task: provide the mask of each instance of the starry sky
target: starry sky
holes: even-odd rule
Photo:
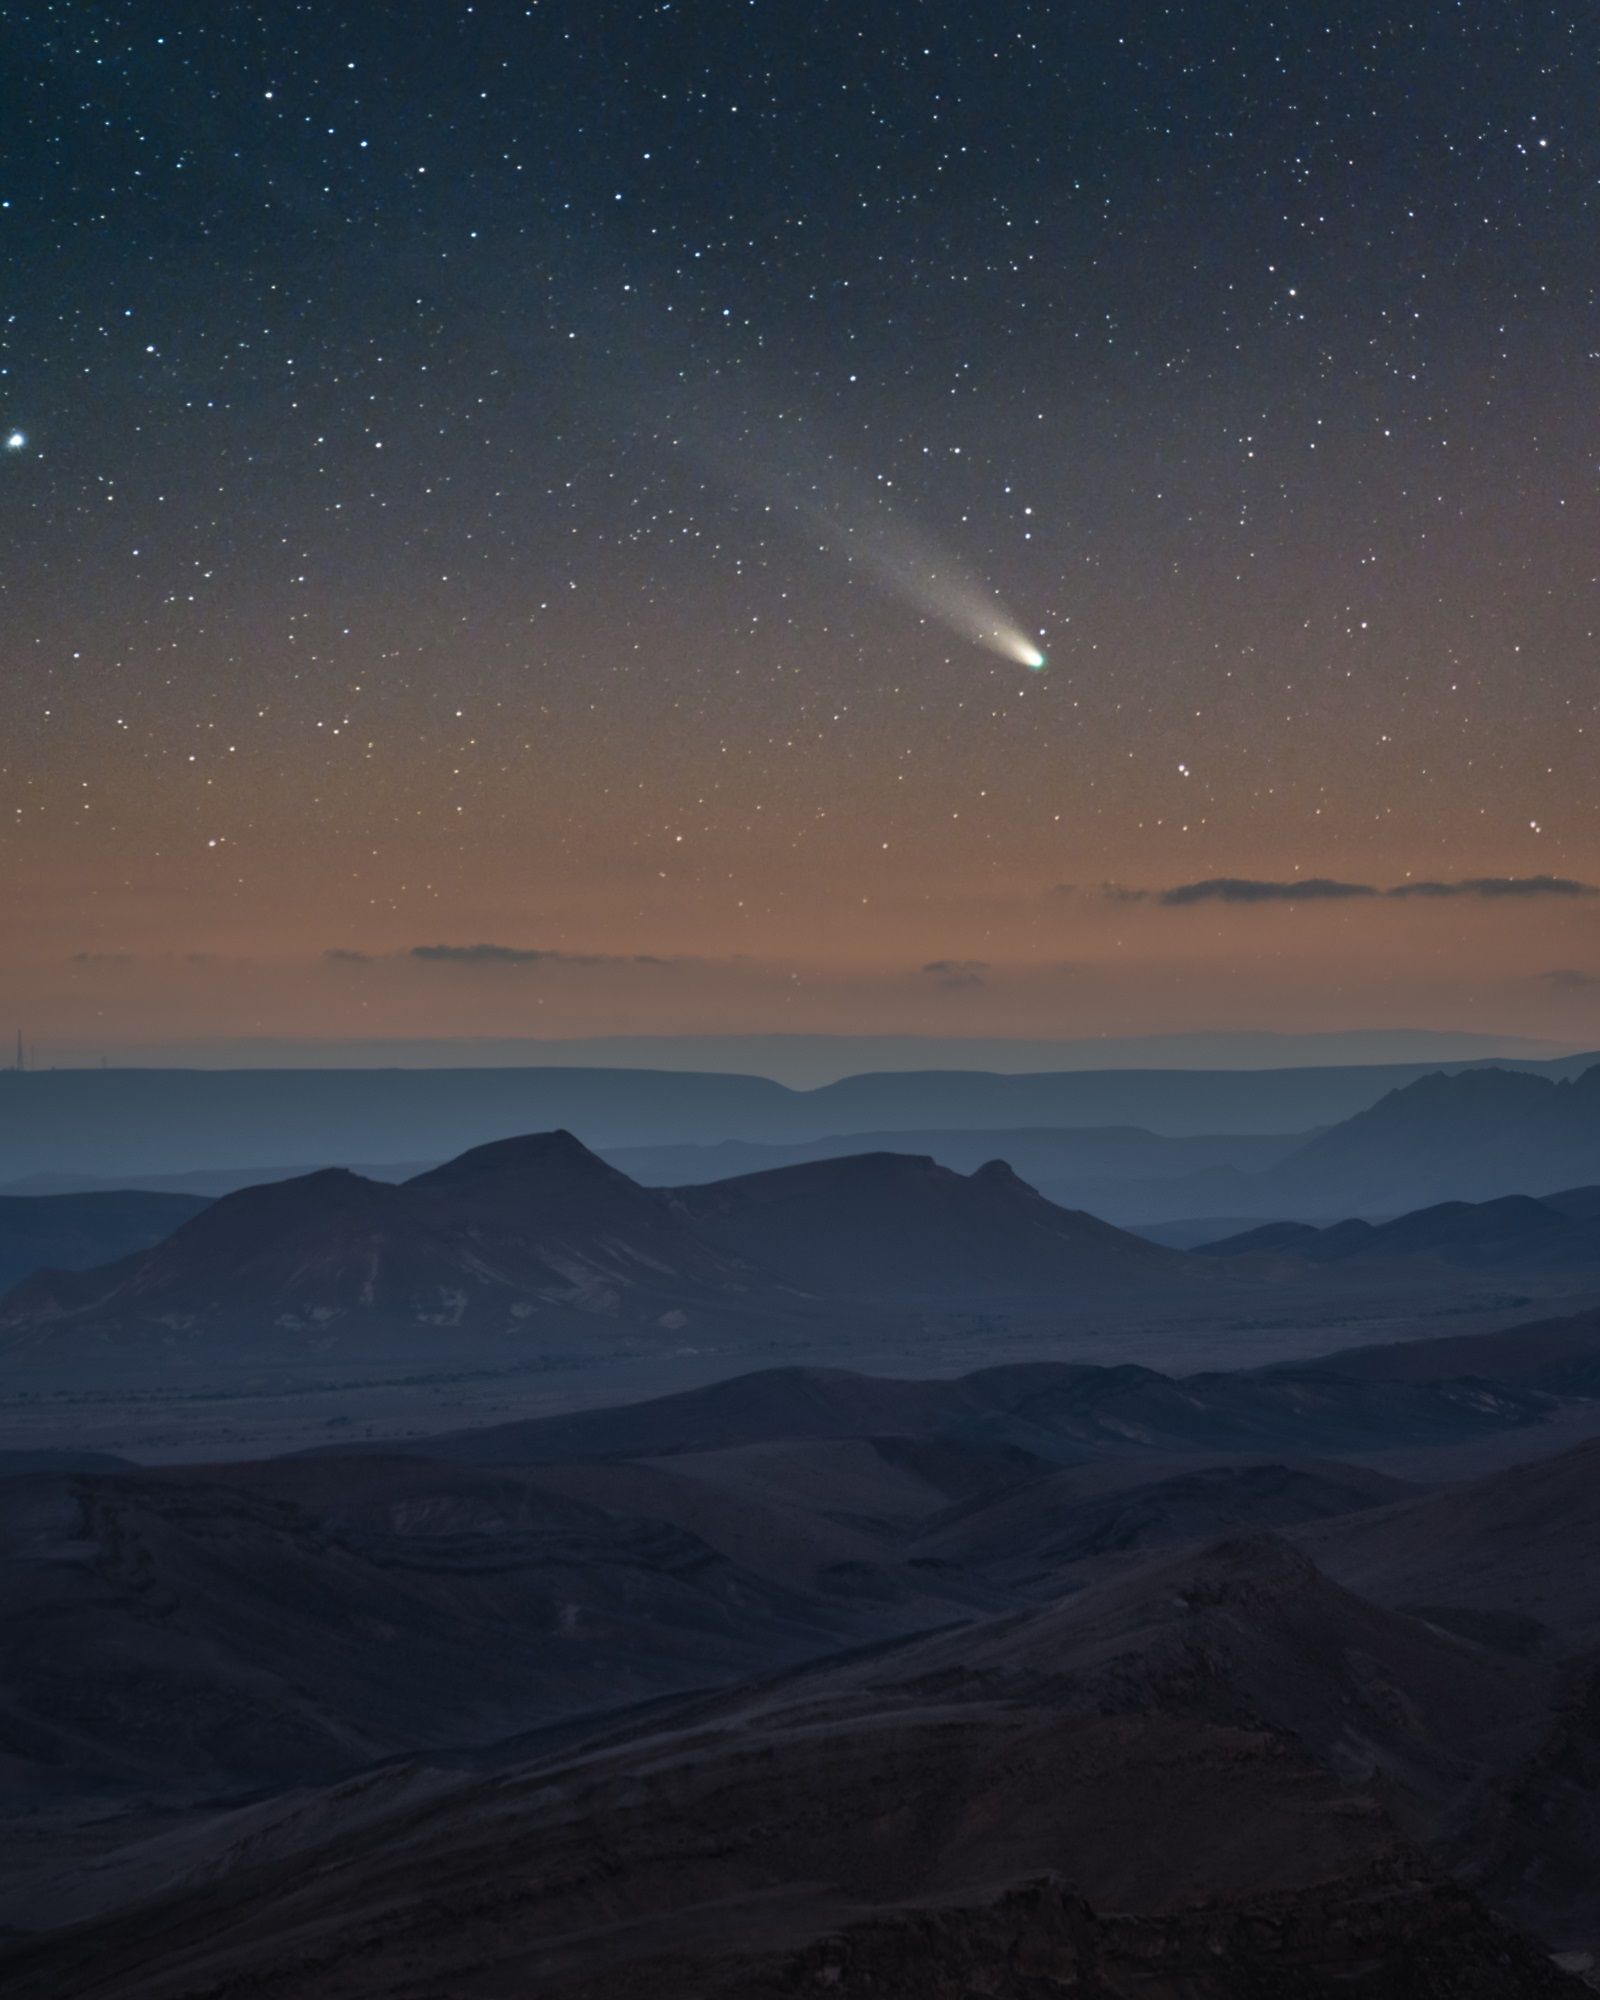
[[[1419,1026],[1594,1043],[1600,991],[1600,317],[1600,24],[1579,5],[880,4],[881,0],[322,4],[0,5],[8,111],[0,161],[0,999],[48,1060],[184,1037],[374,1038],[823,1032],[1032,1037]]]

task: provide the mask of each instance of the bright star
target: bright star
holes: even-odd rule
[[[5,438],[5,446],[7,450],[18,451],[24,448],[27,442],[26,435],[19,431],[13,431]]]

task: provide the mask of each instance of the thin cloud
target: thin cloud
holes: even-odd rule
[[[505,967],[552,963],[592,965],[607,962],[602,955],[573,955],[546,949],[513,947],[494,943],[477,943],[469,945],[420,945],[410,948],[409,957],[419,961],[459,965]]]
[[[355,950],[343,948],[332,948],[323,953],[324,962],[344,964],[364,964],[372,962],[370,954]]]
[[[1408,882],[1386,888],[1319,877],[1286,880],[1216,877],[1159,890],[1130,889],[1111,884],[1102,885],[1100,893],[1108,901],[1129,903],[1151,900],[1163,907],[1179,908],[1217,902],[1233,906],[1380,899],[1473,899],[1482,901],[1585,898],[1600,895],[1600,889],[1581,881],[1549,875],[1521,877],[1474,877],[1452,881],[1430,880]]]
[[[1456,882],[1424,881],[1401,884],[1385,892],[1392,898],[1440,898],[1473,897],[1488,900],[1515,898],[1561,897],[1565,898],[1593,896],[1600,892],[1593,886],[1574,880],[1547,875],[1516,878],[1467,878]]]
[[[922,965],[921,973],[937,978],[942,988],[957,989],[977,987],[984,985],[982,974],[990,968],[988,962],[976,960],[938,960]]]
[[[1586,991],[1600,988],[1600,977],[1569,968],[1561,968],[1548,971],[1538,976],[1543,983],[1558,991]]]
[[[411,947],[405,956],[423,962],[475,967],[519,967],[545,964],[569,966],[634,965],[669,967],[699,962],[692,960],[645,953],[628,955],[606,954],[575,954],[543,948],[526,948],[481,942],[469,945],[422,945]],[[328,958],[358,958],[361,954],[326,953]]]
[[[205,951],[139,953],[135,952],[102,952],[83,950],[69,955],[65,963],[79,966],[144,968],[181,966],[238,968],[255,966],[260,962],[252,958]]]
[[[1166,907],[1183,907],[1209,901],[1249,905],[1274,902],[1318,901],[1375,897],[1379,892],[1370,885],[1352,884],[1324,878],[1283,881],[1267,881],[1242,878],[1211,878],[1203,881],[1182,885],[1160,892],[1159,901]]]

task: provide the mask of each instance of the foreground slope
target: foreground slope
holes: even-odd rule
[[[486,1742],[576,1714],[714,1684],[889,1632],[938,1624],[952,1609],[906,1587],[887,1604],[802,1591],[721,1556],[693,1532],[622,1509],[610,1511],[516,1475],[402,1460],[362,1459],[0,1480],[0,1705],[10,1797],[200,1797],[233,1787],[303,1783],[419,1747]]]
[[[1069,1564],[1099,1550],[1153,1547],[1246,1522],[1279,1526],[1386,1501],[1408,1488],[1350,1468],[1227,1468],[1106,1487],[1094,1470],[1066,1475],[1016,1449],[890,1438],[747,1448],[642,1462],[489,1469],[395,1456],[280,1461],[228,1466],[23,1475],[0,1480],[0,1701],[10,1802],[110,1798],[178,1801],[249,1786],[304,1784],[407,1750],[472,1745],[1022,1603],[1017,1585],[1062,1588]]]
[[[1304,1529],[1304,1544],[1330,1574],[1379,1603],[1423,1605],[1431,1618],[1491,1643],[1559,1653],[1600,1644],[1600,1439],[1554,1456],[1511,1467],[1460,1487],[1405,1500],[1362,1518]]]
[[[648,1401],[373,1444],[344,1443],[318,1447],[307,1457],[401,1451],[463,1463],[536,1464],[596,1458],[638,1458],[783,1440],[894,1436],[1010,1445],[1060,1463],[1127,1451],[1340,1451],[1449,1440],[1538,1426],[1553,1405],[1543,1393],[1476,1379],[1393,1382],[1344,1377],[1317,1367],[1175,1377],[1139,1367],[1038,1362],[1001,1365],[943,1381],[876,1377],[836,1368],[790,1367],[763,1370]]]
[[[15,2000],[167,2000],[199,1992],[300,2000],[448,1993],[461,2000],[539,1993],[554,2000],[728,2000],[813,1992],[1025,1999],[1066,1989],[1092,2000],[1236,2000],[1240,1994],[1501,2000],[1580,1991],[1535,1944],[1503,1928],[1429,1860],[1480,1771],[1516,1755],[1529,1696],[1525,1670],[1347,1595],[1280,1541],[1225,1543],[1044,1608],[704,1703],[678,1716],[406,1805],[321,1849],[165,1895],[145,1910],[13,1950],[0,1968]]]
[[[1592,1309],[1476,1334],[1433,1337],[1340,1350],[1318,1359],[1318,1372],[1352,1382],[1418,1384],[1470,1377],[1558,1396],[1593,1397],[1600,1388],[1600,1312]]]

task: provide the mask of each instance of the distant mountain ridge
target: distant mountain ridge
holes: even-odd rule
[[[1451,1202],[1474,1203],[1600,1183],[1600,1063],[1589,1063],[1569,1078],[1495,1066],[1432,1072],[1405,1082],[1362,1111],[1309,1135],[1215,1133],[1175,1138],[1136,1128],[1055,1129],[1031,1123],[991,1132],[954,1127],[924,1135],[929,1152],[970,1172],[979,1140],[1014,1166],[1024,1161],[1029,1181],[1056,1203],[1109,1215],[1123,1226],[1198,1215],[1277,1216],[1293,1222],[1393,1214]],[[634,1149],[625,1156],[646,1173],[695,1156],[699,1149]],[[914,1144],[916,1135],[906,1132],[831,1137],[826,1143],[854,1153],[871,1139],[900,1151]],[[702,1158],[755,1163],[771,1149],[731,1143],[705,1150]],[[786,1164],[800,1165],[793,1155],[817,1148],[791,1148]],[[1406,1254],[1396,1242],[1386,1253]],[[1185,1172],[1186,1154],[1198,1162]]]
[[[44,1265],[82,1269],[112,1261],[155,1244],[209,1205],[205,1196],[112,1189],[104,1192],[51,1194],[34,1197],[0,1197],[0,1295],[32,1271]]]
[[[1272,1178],[1289,1200],[1326,1202],[1334,1198],[1342,1212],[1379,1213],[1447,1200],[1484,1200],[1518,1190],[1533,1192],[1600,1182],[1600,1063],[1569,1081],[1495,1068],[1423,1077],[1321,1135],[1275,1169]]]
[[[1200,1175],[1237,1174],[1243,1187],[1254,1189],[1253,1177],[1300,1150],[1315,1133],[1197,1133],[1174,1137],[1135,1126],[1060,1126],[1014,1125],[837,1132],[819,1139],[781,1144],[729,1139],[718,1144],[603,1149],[608,1160],[648,1185],[692,1186],[809,1162],[871,1152],[930,1154],[943,1165],[968,1175],[991,1159],[1001,1159],[1045,1197],[1063,1207],[1087,1210],[1122,1226],[1151,1219],[1164,1210],[1171,1191]]]
[[[1269,1224],[1197,1246],[1197,1254],[1216,1257],[1287,1256],[1325,1265],[1360,1259],[1425,1256],[1468,1267],[1544,1268],[1600,1264],[1600,1185],[1560,1191],[1539,1199],[1517,1193],[1478,1203],[1454,1201],[1412,1211],[1379,1225],[1355,1217],[1325,1227],[1293,1222]]]
[[[785,1162],[755,1173],[648,1188],[571,1138],[564,1169],[620,1208],[605,1226],[617,1241],[685,1229],[706,1240],[692,1255],[680,1241],[662,1263],[692,1286],[711,1240],[788,1291],[822,1295],[931,1291],[1008,1298],[1069,1283],[1116,1281],[1127,1272],[1178,1277],[1172,1254],[1095,1217],[1164,1202],[1163,1215],[1276,1215],[1281,1221],[1200,1244],[1210,1257],[1284,1255],[1325,1266],[1361,1258],[1424,1256],[1460,1266],[1600,1266],[1600,1206],[1572,1206],[1600,1181],[1600,1064],[1569,1080],[1490,1068],[1426,1075],[1296,1148],[1292,1135],[1208,1135],[1179,1141],[1133,1128],[949,1128],[926,1135],[946,1158],[915,1145],[915,1132],[838,1136],[789,1151],[743,1143],[627,1151],[658,1170],[680,1160]],[[615,1289],[587,1249],[552,1246],[557,1262],[530,1276],[503,1226],[466,1218],[462,1203],[514,1202],[542,1204],[549,1225],[566,1197],[553,1171],[535,1183],[508,1164],[528,1139],[494,1141],[399,1183],[331,1169],[236,1189],[265,1228],[280,1230],[297,1202],[315,1234],[317,1201],[330,1202],[348,1228],[376,1230],[397,1270],[433,1230],[495,1232],[510,1265],[493,1278],[480,1241],[464,1271],[468,1295],[503,1283],[587,1310]],[[154,1241],[172,1222],[200,1213],[204,1197],[116,1192],[0,1199],[0,1284],[40,1267],[78,1269]],[[82,1285],[58,1282],[29,1309],[78,1314],[89,1302]],[[1204,1148],[1213,1163],[1185,1175],[1140,1179],[1139,1168]],[[1100,1166],[1105,1180],[1059,1183],[1039,1173],[1066,1162]],[[970,1226],[988,1239],[975,1263],[957,1247]],[[936,1212],[958,1194],[962,1220],[953,1232]],[[991,1145],[1015,1154],[1032,1170],[1025,1179]],[[712,1287],[730,1295],[743,1283],[724,1271]],[[1396,1220],[1376,1226],[1363,1219],[1398,1210]],[[415,1203],[416,1241],[402,1249]],[[557,1284],[561,1269],[588,1273]],[[643,1257],[661,1265],[662,1244]]]
[[[1494,1066],[1426,1074],[1390,1091],[1380,1101],[1312,1135],[1260,1171],[1224,1162],[1175,1177],[1107,1180],[1104,1205],[1124,1225],[1165,1222],[1191,1216],[1256,1216],[1322,1224],[1348,1217],[1389,1217],[1450,1202],[1480,1203],[1520,1194],[1537,1197],[1600,1183],[1600,1063],[1587,1061],[1576,1075],[1556,1077]]]
[[[1135,1125],[1166,1135],[1293,1133],[1336,1122],[1374,1104],[1384,1092],[1440,1070],[1468,1072],[1470,1064],[1410,1064],[1267,1070],[1086,1070],[1017,1075],[953,1071],[868,1073],[802,1092],[758,1076],[630,1069],[541,1068],[425,1070],[83,1070],[0,1072],[0,1182],[47,1173],[154,1176],[254,1161],[266,1168],[317,1159],[417,1160],[451,1155],[518,1132],[560,1127],[574,1131],[590,1148],[717,1143],[731,1138],[790,1144],[848,1132],[980,1127]],[[1531,1075],[1564,1076],[1600,1059],[1600,1055],[1513,1066]]]

